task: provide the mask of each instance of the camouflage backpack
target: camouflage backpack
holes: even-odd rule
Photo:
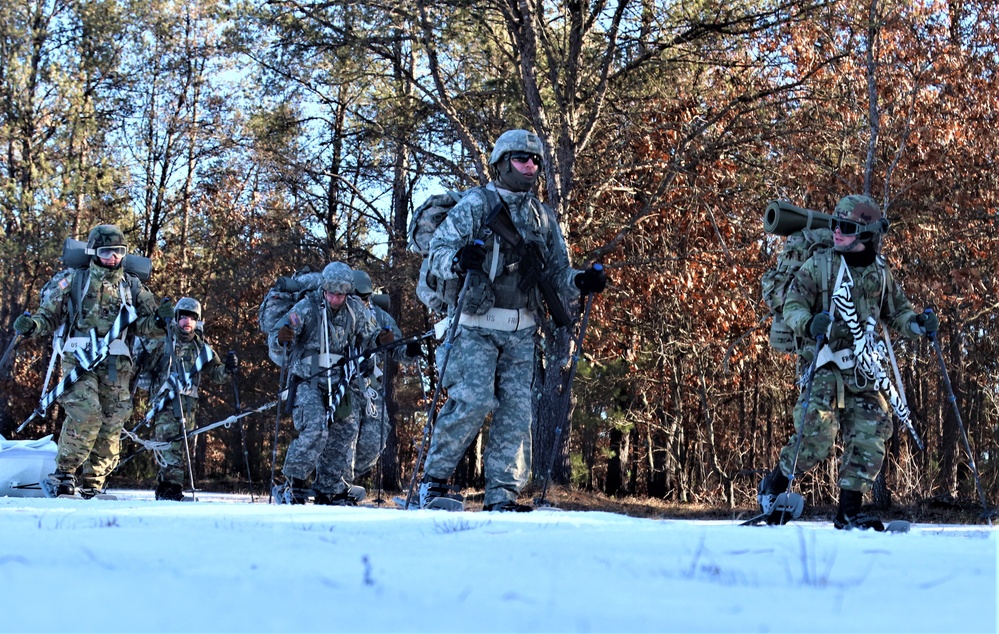
[[[450,210],[462,199],[466,192],[457,192],[449,190],[445,193],[431,196],[413,212],[408,231],[407,249],[423,256],[418,278],[416,292],[418,299],[434,313],[444,315],[447,311],[447,306],[456,300],[458,290],[453,283],[443,282],[430,272],[428,258],[430,241],[435,231],[447,216]]]
[[[816,252],[833,247],[833,232],[828,226],[832,216],[796,207],[784,201],[774,201],[769,204],[764,219],[764,228],[767,233],[785,237],[781,252],[774,267],[765,272],[762,278],[762,298],[771,311],[772,320],[769,337],[770,344],[774,349],[791,354],[796,353],[798,348],[797,338],[783,319],[783,308],[788,288],[800,266]],[[823,306],[829,306],[828,289],[823,289]]]
[[[258,327],[263,334],[268,335],[280,319],[299,301],[310,291],[318,290],[322,285],[323,278],[321,272],[314,272],[306,269],[291,276],[278,278],[273,286],[267,291],[258,311]],[[281,366],[284,360],[271,354],[270,358],[277,365]]]

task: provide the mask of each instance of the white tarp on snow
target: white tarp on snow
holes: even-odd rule
[[[57,446],[50,434],[40,439],[19,441],[7,440],[0,435],[0,497],[44,497],[38,483],[55,469],[55,461]]]

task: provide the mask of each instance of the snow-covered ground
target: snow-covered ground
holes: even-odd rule
[[[203,495],[198,503],[154,502],[148,492],[120,492],[118,501],[0,497],[0,631],[12,632],[816,632],[997,632],[997,531],[987,526],[916,525],[908,535],[835,531],[829,523],[747,528],[725,521],[645,520],[601,512],[453,513],[386,508],[296,507],[270,505],[239,496]]]

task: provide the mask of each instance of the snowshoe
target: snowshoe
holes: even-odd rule
[[[272,496],[276,504],[284,504],[301,505],[306,504],[311,494],[311,490],[305,487],[304,481],[293,477],[292,479],[279,484],[275,484],[272,488]]]
[[[359,505],[366,497],[366,489],[358,485],[351,485],[348,491],[348,496],[352,501],[354,505]]]
[[[446,479],[432,478],[420,483],[419,492],[420,508],[451,511],[464,511],[463,497],[458,493],[459,487],[448,485]]]
[[[803,511],[804,505],[804,499],[800,494],[794,493],[781,493],[774,498],[772,507],[766,518],[767,525],[781,525],[800,517]]]
[[[530,512],[534,510],[533,506],[520,504],[512,500],[508,500],[500,503],[488,504],[483,506],[483,511],[488,512]]]

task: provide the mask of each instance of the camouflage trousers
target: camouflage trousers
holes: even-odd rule
[[[130,366],[126,364],[118,368],[117,381],[110,381],[105,361],[92,372],[86,373],[65,391],[58,401],[67,414],[59,435],[56,462],[57,470],[72,474],[81,468],[81,475],[77,482],[81,486],[102,489],[107,478],[118,464],[120,452],[120,438],[124,422],[131,416],[132,406],[129,388]],[[72,366],[64,364],[63,373],[70,371]]]
[[[467,449],[483,426],[486,416],[492,412],[484,453],[486,487],[484,504],[496,504],[516,499],[528,481],[531,468],[532,387],[535,344],[533,330],[506,332],[461,325],[457,331],[442,384],[448,391],[448,399],[438,416],[426,460],[425,473],[428,477],[449,478]],[[437,350],[438,368],[443,360],[444,346]]]
[[[807,415],[802,423],[801,414],[804,403],[804,390],[800,395],[794,411],[795,430],[803,429],[801,445],[795,472],[800,476],[828,457],[834,448],[838,432],[842,431],[843,454],[840,462],[838,484],[841,489],[865,492],[870,491],[881,468],[885,455],[885,442],[893,432],[887,401],[879,391],[869,388],[859,388],[854,384],[853,373],[829,366],[817,369],[813,381]],[[789,475],[794,458],[796,437],[792,436],[781,452],[780,463],[783,472]]]
[[[157,461],[159,466],[158,481],[168,483],[183,485],[185,477],[185,463],[187,457],[183,438],[170,443],[168,447],[157,452]],[[168,405],[155,417],[155,439],[162,442],[174,439],[182,434],[181,423],[174,410],[173,406]],[[196,416],[197,402],[194,398],[184,398],[183,402],[186,427],[188,433],[196,428]]]
[[[336,411],[336,416],[331,424],[327,424],[328,397],[324,388],[317,389],[304,382],[298,389],[293,414],[294,425],[298,435],[289,445],[282,472],[286,478],[296,478],[304,480],[315,472],[314,490],[333,496],[346,491],[353,482],[355,451],[358,433],[358,417],[352,410],[349,397]]]

